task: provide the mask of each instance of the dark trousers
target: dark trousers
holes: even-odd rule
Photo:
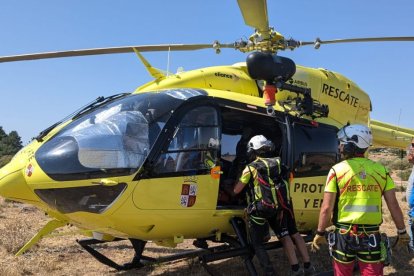
[[[279,232],[279,226],[276,214],[265,218],[257,216],[249,217],[248,225],[249,229],[250,242],[254,249],[259,262],[266,276],[267,275],[276,275],[275,271],[268,255],[264,247],[265,239],[269,232],[269,225],[275,233]]]

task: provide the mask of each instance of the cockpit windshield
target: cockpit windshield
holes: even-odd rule
[[[125,175],[126,171],[136,171],[143,163],[154,143],[173,111],[187,98],[198,95],[194,92],[189,94],[185,91],[179,90],[171,90],[158,93],[150,93],[134,94],[101,106],[88,113],[84,114],[65,127],[56,135],[42,146],[36,153],[36,160],[45,172],[52,178],[63,180],[91,178],[103,174],[107,177],[110,171]]]

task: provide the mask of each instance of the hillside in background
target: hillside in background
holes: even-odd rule
[[[397,187],[403,182],[407,181],[411,173],[413,166],[414,165],[409,163],[406,158],[406,152],[398,149],[380,148],[376,148],[371,150],[370,149],[369,157],[373,160],[377,161],[385,166],[389,171],[393,178],[396,183]]]
[[[76,243],[76,239],[83,238],[77,235],[63,236],[62,233],[74,232],[77,228],[68,226],[51,237],[45,238],[24,255],[17,257],[13,256],[49,219],[44,213],[29,205],[12,202],[0,198],[0,275],[140,275],[209,275],[196,259],[176,261],[166,264],[155,265],[138,270],[119,272],[99,263]],[[371,151],[370,157],[387,165],[392,171],[392,176],[398,188],[397,196],[405,215],[407,210],[404,191],[407,184],[404,177],[400,178],[411,170],[411,166],[399,164],[406,164],[393,150],[381,149]],[[385,269],[385,275],[411,275],[414,267],[414,255],[410,255],[406,249],[396,249],[394,252],[392,265]],[[97,247],[102,252],[120,263],[127,262],[132,258],[133,253],[128,242],[120,242],[101,245]],[[212,267],[222,275],[236,274],[241,276],[248,275],[240,258],[212,263]],[[150,241],[147,246],[146,254],[153,257],[162,256],[173,253],[179,253],[192,247],[192,241],[187,241],[172,249],[159,247]],[[331,267],[327,246],[323,246],[319,252],[310,256],[318,271],[328,271]],[[287,259],[282,250],[268,251],[280,275],[287,275],[290,268]],[[396,231],[387,208],[384,208],[384,222],[380,229],[390,237],[391,243],[395,242]],[[258,262],[255,261],[256,266],[259,270]]]

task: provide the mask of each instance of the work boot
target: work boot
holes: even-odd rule
[[[300,269],[296,270],[298,271],[291,270],[289,275],[292,276],[301,276],[303,275],[303,271]]]
[[[308,276],[313,275],[315,272],[316,271],[314,266],[311,265],[310,267],[306,268],[303,269],[303,275]]]

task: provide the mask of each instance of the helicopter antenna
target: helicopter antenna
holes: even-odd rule
[[[404,150],[400,149],[400,155],[399,153],[400,159],[400,176],[399,174],[400,178],[400,189],[402,192],[402,184],[403,178],[402,180],[403,173],[402,175],[403,165],[403,151]],[[400,128],[400,120],[402,112],[402,108],[400,108],[399,113],[397,125],[398,129],[397,130],[401,129]]]
[[[169,74],[170,58],[171,49],[169,46],[167,54],[167,70],[166,75],[168,78]]]
[[[399,129],[400,126],[400,120],[402,112],[402,108],[400,108],[398,120],[397,125]]]

